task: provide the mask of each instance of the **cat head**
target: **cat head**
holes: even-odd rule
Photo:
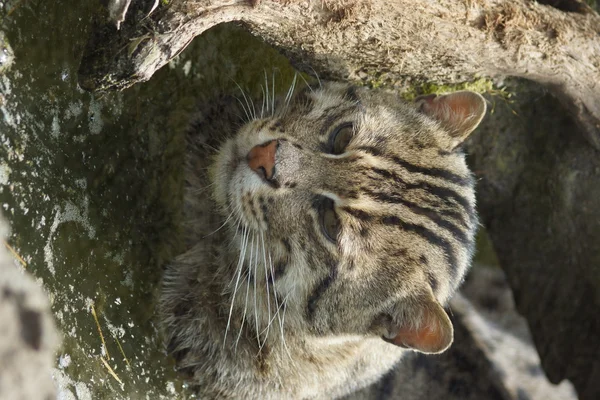
[[[318,336],[339,335],[379,336],[390,343],[428,353],[443,352],[452,342],[453,328],[443,306],[461,282],[470,262],[477,221],[475,209],[474,181],[459,146],[479,124],[486,110],[484,98],[472,92],[458,92],[443,96],[428,95],[408,104],[390,93],[330,83],[317,90],[307,89],[297,95],[291,103],[284,103],[267,117],[255,119],[247,123],[221,147],[212,171],[215,199],[230,223],[232,238],[242,261],[231,265],[231,292],[236,309],[259,315],[256,320],[262,330],[285,312],[285,328]]]

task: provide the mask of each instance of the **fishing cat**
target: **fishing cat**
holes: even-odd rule
[[[167,266],[159,305],[168,349],[200,398],[297,399],[336,398],[368,385],[394,366],[408,350],[439,354],[453,341],[453,327],[443,307],[457,288],[469,266],[477,223],[473,179],[459,146],[482,120],[487,106],[480,94],[464,91],[441,96],[429,95],[408,104],[393,94],[329,82],[317,89],[308,88],[277,102],[267,94],[259,115],[246,97],[245,120],[237,126],[236,117],[224,118],[228,105],[216,110],[217,119],[207,113],[199,120],[190,139],[186,177],[185,214],[187,251]]]

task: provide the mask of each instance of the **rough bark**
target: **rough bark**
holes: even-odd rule
[[[283,51],[300,66],[313,69],[324,78],[366,81],[402,86],[418,81],[457,82],[471,79],[475,76],[517,76],[533,80],[552,90],[576,118],[589,142],[600,149],[600,48],[600,16],[587,7],[570,8],[563,5],[574,1],[546,2],[577,11],[569,12],[530,0],[443,0],[436,2],[424,0],[309,0],[305,1],[283,0],[172,0],[156,8],[157,0],[132,0],[123,23],[114,11],[101,16],[89,42],[80,67],[80,85],[87,90],[121,89],[150,78],[152,74],[185,48],[195,36],[220,23],[238,20],[254,33]],[[108,10],[116,10],[123,0],[108,0]]]
[[[8,41],[4,32],[0,30],[0,74],[4,73],[12,64],[14,60],[14,53]],[[0,105],[2,105],[1,100],[0,101]]]
[[[600,398],[600,249],[600,185],[600,153],[588,145],[577,132],[577,127],[550,95],[522,81],[510,90],[518,90],[519,95],[512,104],[496,100],[495,111],[487,116],[468,146],[472,167],[478,177],[478,208],[515,296],[516,307],[526,317],[544,368],[550,380],[556,383],[566,378],[573,382],[581,400],[592,400]]]

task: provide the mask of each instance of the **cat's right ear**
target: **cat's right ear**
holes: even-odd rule
[[[431,354],[440,353],[446,350],[453,343],[453,326],[447,314],[440,304],[434,298],[429,298],[424,302],[420,301],[418,305],[412,305],[408,307],[411,309],[407,314],[405,311],[403,320],[398,325],[390,324],[388,334],[384,336],[384,340],[395,345],[416,350],[425,353]]]
[[[450,136],[450,141],[448,150],[452,151],[464,141],[479,124],[485,115],[487,106],[485,100],[480,94],[469,91],[460,91],[453,93],[439,96],[434,94],[418,97],[415,101],[420,111],[429,116],[440,123]]]

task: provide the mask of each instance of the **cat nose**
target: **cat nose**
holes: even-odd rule
[[[272,140],[270,141],[253,147],[247,155],[247,161],[250,168],[254,171],[262,178],[268,180],[272,180],[275,170],[275,156],[278,146],[278,140]]]

